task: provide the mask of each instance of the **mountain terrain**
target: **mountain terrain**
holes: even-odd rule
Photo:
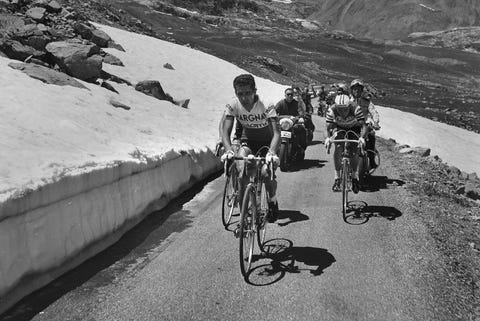
[[[284,84],[294,84],[302,87],[311,84],[330,84],[342,81],[349,82],[355,78],[363,78],[376,96],[375,103],[399,109],[480,133],[479,107],[480,99],[480,55],[471,45],[480,39],[470,31],[469,41],[449,40],[447,46],[439,46],[439,37],[447,38],[446,34],[436,35],[415,35],[422,45],[415,43],[410,36],[410,41],[370,39],[347,32],[312,19],[315,10],[327,10],[329,2],[299,1],[220,0],[210,1],[173,0],[166,1],[154,0],[102,0],[79,2],[71,0],[63,0],[61,4],[83,13],[84,17],[98,22],[112,25],[191,47],[219,57],[257,75]],[[475,12],[475,3],[470,0],[470,8]],[[464,22],[452,20],[447,26]],[[474,24],[477,18],[470,18],[469,23]],[[395,11],[397,6],[390,5],[390,10]],[[430,29],[410,29],[418,31]],[[458,8],[467,8],[463,5]]]

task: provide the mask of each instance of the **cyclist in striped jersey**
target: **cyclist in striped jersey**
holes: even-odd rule
[[[325,141],[326,148],[330,148],[330,144],[331,137],[335,134],[337,130],[351,130],[360,136],[360,143],[365,145],[365,137],[367,130],[365,123],[365,117],[360,106],[350,99],[348,95],[340,94],[335,97],[335,102],[328,111],[326,117],[326,133],[327,137]],[[353,173],[352,184],[352,191],[357,194],[359,190],[358,171],[358,158],[359,158],[357,146],[351,143],[347,145],[347,150],[351,157],[351,164]],[[335,148],[333,156],[335,169],[335,180],[331,190],[336,191],[340,191],[340,185],[341,181],[340,176],[341,164],[341,160],[343,149],[343,144],[335,144]],[[337,139],[341,139],[346,138],[340,134],[335,137]],[[349,139],[356,139],[356,137],[347,137]]]

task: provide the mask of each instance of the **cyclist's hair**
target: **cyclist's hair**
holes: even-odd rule
[[[288,91],[292,91],[293,93],[293,90],[294,92],[293,87],[287,87],[284,92],[285,93]]]
[[[242,74],[234,78],[233,85],[233,86],[235,90],[237,86],[249,86],[253,89],[256,89],[255,81],[253,76],[250,74]]]

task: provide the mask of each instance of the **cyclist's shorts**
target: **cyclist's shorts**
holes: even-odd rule
[[[257,156],[264,157],[267,153],[269,149],[270,143],[271,142],[264,142],[248,140],[242,140],[242,143],[241,141],[242,146],[245,146],[249,147],[253,154]],[[257,154],[260,150],[260,154],[258,155]]]
[[[358,145],[354,143],[347,143],[346,148],[347,146],[347,152],[349,155],[353,155],[357,153],[358,151]],[[360,129],[356,130],[351,130],[356,133],[355,134],[348,132],[347,133],[347,137],[345,138],[355,140],[359,138],[360,134]],[[335,135],[335,139],[344,139],[345,137],[345,133],[344,131],[340,131],[336,137]],[[343,143],[335,143],[336,148],[340,148],[343,149]]]

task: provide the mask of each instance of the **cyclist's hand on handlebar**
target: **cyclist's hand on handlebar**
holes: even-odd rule
[[[331,138],[329,137],[328,136],[325,140],[324,144],[326,149],[330,149],[329,148],[331,144]]]
[[[279,162],[279,158],[278,157],[275,153],[269,152],[268,152],[265,159],[266,159],[266,163],[268,164],[272,163],[273,165],[278,166]]]
[[[360,137],[359,140],[359,144],[363,147],[365,147],[366,143],[365,144],[365,139],[362,137]]]
[[[224,162],[228,159],[229,160],[233,158],[234,156],[234,152],[231,150],[230,150],[226,152],[221,156],[221,161]]]

